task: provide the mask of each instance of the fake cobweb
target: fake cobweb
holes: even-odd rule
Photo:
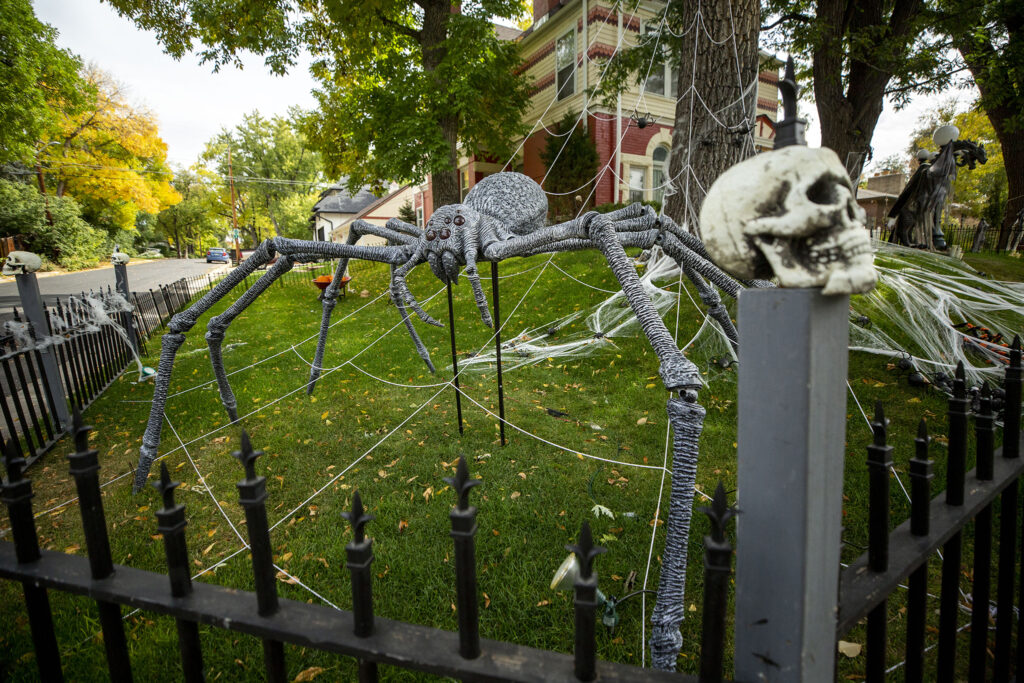
[[[987,278],[962,261],[935,253],[876,242],[875,266],[878,273],[878,284],[872,292],[853,298],[851,309],[850,349],[911,361],[913,367],[938,388],[948,392],[950,379],[958,363],[963,362],[969,384],[999,383],[1008,360],[1009,345],[1015,335],[1024,332],[1024,284],[995,281]]]
[[[86,335],[99,332],[105,327],[113,330],[132,352],[137,368],[140,381],[145,375],[143,365],[131,342],[123,323],[134,313],[134,307],[120,293],[110,291],[68,297],[66,304],[59,313],[48,315],[50,334],[38,335],[31,323],[19,320],[7,320],[0,327],[0,359],[7,359],[23,353],[39,351],[64,344]]]

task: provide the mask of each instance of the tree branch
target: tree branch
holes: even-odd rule
[[[800,13],[788,13],[782,15],[780,18],[770,24],[766,25],[760,27],[760,31],[767,31],[772,29],[786,21],[797,21],[803,23],[810,23],[814,19],[808,15]]]
[[[376,14],[379,20],[399,33],[420,42],[422,36],[422,32],[414,29],[392,19],[384,15],[383,12],[378,10]]]

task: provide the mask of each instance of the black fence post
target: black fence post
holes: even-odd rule
[[[937,680],[941,683],[952,683],[955,675],[957,623],[960,596],[959,589],[962,555],[962,531],[958,531],[944,544],[941,580],[939,632],[938,643]],[[961,506],[964,500],[967,441],[967,428],[969,401],[966,396],[964,363],[959,362],[956,370],[952,396],[949,400],[948,419],[949,433],[946,499],[946,505]]]
[[[443,480],[452,487],[457,496],[457,506],[450,511],[451,530],[450,534],[454,540],[457,596],[457,610],[460,640],[460,655],[467,659],[474,659],[480,655],[478,616],[478,601],[475,559],[475,540],[477,507],[469,505],[468,496],[471,488],[482,483],[479,479],[470,479],[465,456],[460,456],[455,477],[447,477]]]
[[[3,455],[8,476],[0,488],[0,499],[6,505],[11,523],[11,530],[18,564],[36,562],[41,556],[31,502],[33,494],[30,480],[24,477],[25,460],[17,456],[10,443],[3,443]],[[36,656],[37,667],[42,681],[63,681],[60,657],[47,590],[26,580],[22,585]]]
[[[365,537],[364,530],[365,525],[374,519],[373,515],[365,513],[359,492],[356,490],[353,495],[351,512],[343,512],[342,516],[351,524],[353,531],[353,539],[346,545],[347,567],[350,573],[353,609],[353,632],[356,637],[364,638],[374,633],[374,619],[372,595],[372,581],[371,566],[374,558],[372,552],[372,539]],[[360,683],[374,683],[377,679],[377,662],[360,659],[358,665]]]
[[[185,505],[175,503],[174,490],[181,482],[171,481],[165,461],[161,463],[160,481],[153,482],[153,486],[162,494],[163,508],[155,512],[159,523],[157,529],[163,536],[172,596],[179,598],[189,595],[192,589],[185,533]],[[205,680],[201,648],[197,623],[177,618],[176,622],[182,666],[185,680],[191,683],[199,683]]]
[[[888,569],[890,512],[890,489],[889,470],[892,464],[891,455],[892,447],[887,445],[887,420],[884,415],[882,403],[878,401],[875,407],[875,415],[872,423],[873,441],[867,448],[867,464],[869,471],[869,519],[868,564],[872,572],[884,572]],[[887,600],[883,600],[868,614],[867,628],[866,681],[883,681],[885,677],[887,626]]]
[[[701,683],[718,683],[723,680],[722,673],[726,627],[726,614],[728,606],[728,589],[731,572],[732,547],[726,536],[726,528],[729,521],[737,514],[737,510],[728,505],[723,483],[719,481],[709,506],[700,508],[709,518],[712,532],[704,537],[705,554],[704,559],[704,588],[700,672]]]
[[[973,565],[973,574],[969,671],[969,681],[985,681],[988,641],[989,603],[991,590],[990,579],[992,544],[992,504],[985,506],[975,517]],[[981,481],[992,481],[994,474],[994,419],[990,389],[986,383],[981,393],[979,410],[975,416],[977,479]]]
[[[598,603],[596,595],[598,583],[597,573],[592,569],[592,562],[597,555],[607,551],[604,547],[594,546],[589,521],[583,521],[578,543],[574,545],[566,545],[566,549],[574,553],[577,557],[579,565],[579,573],[575,583],[575,625],[574,672],[577,679],[581,681],[590,681],[596,679],[595,618]]]
[[[239,500],[245,511],[257,598],[259,616],[269,616],[279,611],[279,606],[265,503],[267,497],[266,478],[255,474],[255,461],[264,451],[253,451],[248,434],[243,429],[240,449],[232,454],[241,462],[245,470],[245,478],[236,484],[239,491]],[[279,641],[263,639],[265,666],[268,680],[276,683],[286,681],[283,644]]]
[[[928,564],[926,560],[910,574],[908,581],[906,649],[905,654],[905,683],[923,681],[924,646],[926,622]],[[910,460],[911,496],[911,533],[915,536],[926,536],[930,529],[930,514],[932,463],[928,456],[929,439],[926,422],[923,418],[919,424],[918,433],[915,443],[915,455]]]
[[[75,480],[91,573],[94,580],[108,579],[114,572],[98,477],[99,466],[97,450],[88,448],[88,435],[92,427],[83,425],[80,413],[76,410],[74,414],[74,432],[76,452],[67,456],[70,463],[69,471]],[[97,600],[99,615],[110,676],[112,681],[132,681],[130,662],[120,606],[115,603]]]
[[[15,276],[25,318],[30,323],[35,339],[40,340],[51,333],[46,317],[45,309],[35,273],[23,273]],[[50,401],[56,411],[54,417],[59,426],[59,431],[66,432],[71,426],[71,418],[65,391],[57,367],[56,358],[53,347],[45,347],[40,351],[43,362],[42,371],[46,377],[48,386],[51,393]]]

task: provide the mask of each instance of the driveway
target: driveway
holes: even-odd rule
[[[204,259],[157,259],[153,260],[133,262],[128,264],[128,281],[132,291],[144,292],[173,282],[183,277],[204,274],[224,269],[226,264],[218,263],[207,264]],[[45,302],[52,303],[56,298],[91,290],[113,288],[115,283],[113,267],[109,266],[92,270],[55,275],[40,274],[37,280]],[[9,312],[12,307],[20,307],[17,286],[13,278],[5,278],[0,285],[0,311]]]

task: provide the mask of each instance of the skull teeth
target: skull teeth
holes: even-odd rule
[[[848,247],[844,245],[837,245],[824,248],[809,248],[808,255],[812,262],[822,265],[849,260],[857,256],[871,252],[870,244],[866,242],[861,242]]]

